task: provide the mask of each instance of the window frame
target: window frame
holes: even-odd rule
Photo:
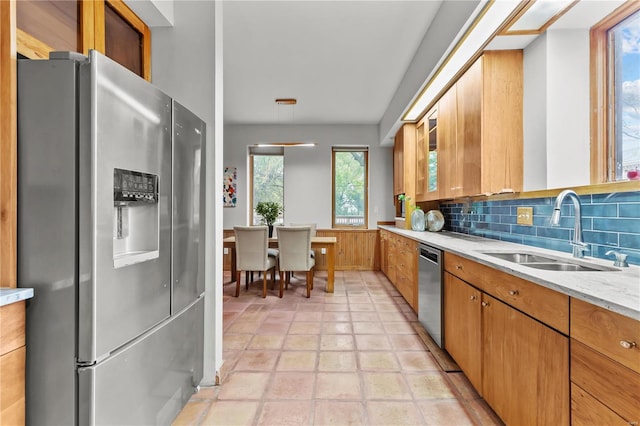
[[[615,122],[613,107],[609,107],[609,100],[612,99],[610,80],[610,57],[608,31],[633,14],[640,10],[640,2],[628,1],[597,23],[590,29],[590,77],[591,83],[590,92],[591,113],[590,180],[591,184],[620,184],[628,181],[623,180],[615,181],[615,170],[609,169],[611,147]]]
[[[369,183],[369,146],[332,146],[332,184],[331,188],[332,192],[331,199],[331,218],[332,228],[341,229],[368,229],[368,219]],[[336,192],[335,188],[336,182],[336,152],[350,152],[355,151],[364,152],[365,165],[364,178],[364,224],[355,226],[349,225],[342,225],[336,224],[335,200]]]

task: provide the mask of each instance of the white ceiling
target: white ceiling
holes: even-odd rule
[[[383,1],[250,1],[228,0],[223,3],[224,116],[225,123],[284,123],[307,124],[330,123],[379,123],[400,83],[433,18],[443,0]],[[276,106],[275,98],[292,97],[298,100],[296,107]]]
[[[447,31],[460,32],[465,22],[461,15],[473,9],[453,9],[464,2],[457,0],[435,0],[383,1],[345,0],[341,1],[321,0],[258,1],[226,0],[223,4],[224,123],[265,124],[387,123],[390,104],[395,125],[389,126],[391,134],[400,124],[398,110],[407,106],[394,104],[410,101],[420,90],[418,86],[408,95],[412,83],[422,86],[436,64],[429,65],[414,59],[425,55],[424,39],[442,38],[447,45],[450,40],[443,34]],[[553,28],[588,28],[620,4],[624,0],[582,0],[554,24]],[[487,49],[525,48],[536,36],[510,36],[496,38]],[[295,107],[276,106],[275,98],[296,98],[299,103]],[[477,0],[468,2],[474,8]],[[461,19],[446,19],[457,15]]]

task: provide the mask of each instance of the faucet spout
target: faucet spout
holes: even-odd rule
[[[574,205],[575,216],[574,219],[574,228],[573,239],[570,244],[573,246],[573,257],[580,258],[584,258],[584,251],[588,251],[588,245],[583,240],[581,221],[581,203],[577,194],[572,190],[563,190],[557,197],[554,203],[554,209],[549,223],[553,226],[558,226],[561,215],[561,206],[565,198],[571,199]]]

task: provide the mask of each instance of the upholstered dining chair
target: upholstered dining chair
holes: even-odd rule
[[[316,230],[317,226],[316,223],[290,223],[290,226],[298,226],[298,227],[302,226],[306,227],[310,227],[311,231],[310,237],[316,237],[317,232]]]
[[[271,279],[275,283],[275,269],[278,262],[279,250],[269,248],[268,226],[234,226],[236,254],[236,268],[237,272],[236,281],[236,292],[235,296],[238,297],[240,288],[241,272],[244,271],[246,276],[249,272],[257,271],[262,273],[263,283],[263,298],[266,298],[267,290],[267,271],[272,270]],[[282,286],[279,293],[282,298]],[[248,280],[245,288],[248,290]]]
[[[316,227],[317,229],[317,227],[316,223],[290,223],[290,226],[305,226],[310,227],[311,231],[311,238],[316,237],[317,233]],[[310,248],[310,255],[315,258],[315,253],[312,248],[311,250]]]
[[[280,282],[280,286],[281,292],[283,280],[287,289],[289,284],[289,278],[285,279],[285,273],[290,272],[306,272],[306,297],[310,298],[310,293],[313,288],[313,275],[315,264],[315,260],[311,254],[311,228],[308,226],[281,226],[277,228],[278,235],[278,239]]]

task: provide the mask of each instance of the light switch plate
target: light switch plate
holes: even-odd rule
[[[517,224],[530,226],[533,225],[533,208],[531,207],[518,207],[517,210]]]

